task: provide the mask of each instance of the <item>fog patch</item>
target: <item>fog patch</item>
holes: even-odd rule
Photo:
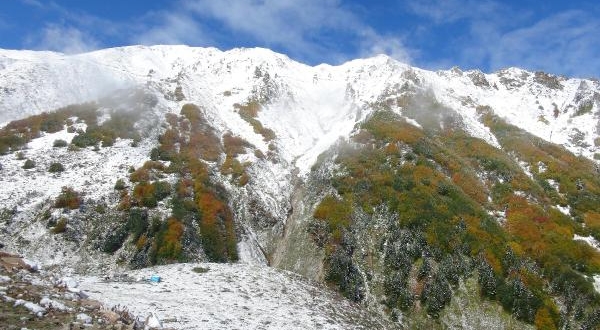
[[[444,105],[437,100],[433,91],[429,89],[407,94],[403,96],[403,105],[401,109],[401,114],[406,117],[410,118],[418,123],[424,130],[438,133],[444,131],[462,129],[463,125],[460,115],[454,110]]]

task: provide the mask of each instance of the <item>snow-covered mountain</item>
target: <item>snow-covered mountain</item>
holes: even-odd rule
[[[77,55],[43,52],[0,50],[0,123],[73,104],[87,102],[110,94],[119,89],[147,86],[165,94],[180,85],[186,98],[183,102],[195,101],[206,108],[220,130],[231,129],[266,151],[266,146],[234,112],[233,104],[246,101],[257,93],[264,93],[273,100],[260,115],[260,121],[275,132],[286,159],[292,161],[305,173],[316,157],[340,136],[347,136],[354,124],[364,118],[369,104],[396,96],[411,84],[432,92],[438,101],[458,111],[473,134],[494,143],[493,138],[475,118],[475,106],[490,105],[495,113],[512,123],[548,141],[564,145],[575,152],[590,156],[599,149],[593,143],[600,130],[596,113],[600,99],[600,81],[560,77],[540,72],[530,72],[516,68],[510,68],[491,74],[474,71],[463,72],[459,69],[434,72],[415,68],[382,55],[377,57],[352,61],[338,66],[322,65],[311,67],[266,49],[235,49],[225,52],[212,48],[196,48],[184,46],[133,46],[103,50]],[[575,135],[581,136],[577,143],[572,141]],[[164,102],[169,107],[174,103]]]
[[[224,229],[228,212],[232,213],[239,262],[285,268],[322,282],[328,278],[330,251],[316,244],[310,221],[324,196],[341,192],[334,179],[352,169],[340,150],[359,141],[361,131],[370,131],[366,149],[377,148],[379,136],[368,125],[382,112],[394,113],[412,130],[422,131],[438,147],[450,142],[447,131],[456,129],[508,157],[519,173],[537,183],[547,162],[533,162],[506,145],[505,137],[492,127],[490,121],[511,124],[543,142],[558,145],[593,162],[600,158],[600,81],[569,78],[511,68],[488,74],[457,69],[434,72],[416,68],[384,56],[355,60],[336,66],[327,65],[309,66],[263,48],[223,50],[182,46],[130,46],[74,55],[46,52],[0,50],[0,126],[6,134],[4,155],[0,155],[0,221],[4,221],[0,240],[9,250],[32,257],[47,265],[58,265],[79,272],[108,272],[123,264],[138,266],[152,264],[149,250],[161,254],[149,223],[158,218],[165,235],[177,231],[171,219],[177,194],[200,205],[189,222],[200,221],[212,204],[202,204],[201,193],[208,190],[231,209],[217,216]],[[502,225],[506,220],[505,201],[497,201],[492,181],[509,182],[515,175],[492,179],[490,172],[499,168],[482,163],[484,170],[475,173],[485,197],[476,201]],[[395,307],[380,307],[383,272],[373,265],[373,275],[359,262],[357,268],[364,279],[362,301],[383,314],[398,316]],[[128,222],[115,250],[107,246],[122,219],[125,200],[139,198],[137,206],[144,210],[145,227],[138,234]],[[59,129],[38,129],[21,148],[15,148],[12,141],[33,131],[28,122],[19,124],[9,122],[57,110],[70,115],[59,119]],[[184,255],[200,262],[212,259],[210,250],[199,247],[206,228],[194,234],[187,222],[178,237]],[[216,153],[198,150],[208,177],[185,186],[195,191],[187,198],[180,188],[186,180],[197,180],[186,152],[192,150],[197,142]],[[578,208],[561,187],[567,185],[557,178],[543,179],[561,195],[551,205],[581,223],[578,213],[569,215],[569,207]],[[147,204],[142,198],[146,184],[167,181],[171,197]],[[134,119],[129,134],[111,132],[111,143],[103,143],[108,129],[102,127],[119,115]],[[67,193],[66,186],[78,193],[82,201],[73,208],[56,207],[56,198]],[[544,205],[555,195],[542,196],[536,183],[530,194],[515,188],[515,194]],[[455,168],[427,152],[442,174],[457,183]],[[352,231],[367,244],[370,233],[389,225],[385,220],[380,225]],[[92,128],[102,137],[91,145],[74,142]],[[412,152],[421,155],[409,139],[398,138],[401,156]],[[69,106],[85,107],[85,103],[99,114],[91,121]],[[150,179],[132,179],[141,168],[150,173]],[[366,217],[387,214],[385,209],[365,210]],[[55,162],[64,165],[63,171],[47,171]],[[57,148],[57,139],[79,147]],[[444,151],[453,157],[468,158],[457,150]],[[33,168],[23,169],[26,158],[35,162]],[[201,119],[188,115],[193,104]],[[171,169],[183,159],[185,170]],[[115,190],[117,179],[125,179],[124,186]],[[177,152],[177,157],[160,155],[164,151]],[[65,231],[54,230],[62,220]],[[500,326],[504,320],[490,316]],[[146,163],[151,158],[161,165]],[[173,144],[167,143],[174,133]]]

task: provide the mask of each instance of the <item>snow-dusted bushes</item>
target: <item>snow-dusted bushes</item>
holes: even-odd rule
[[[57,173],[65,171],[65,169],[63,165],[61,163],[57,162],[54,162],[50,164],[48,168],[48,172],[53,173]]]

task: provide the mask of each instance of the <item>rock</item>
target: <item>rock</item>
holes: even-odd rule
[[[59,284],[64,286],[71,292],[79,292],[78,288],[79,284],[76,280],[70,277],[64,277],[64,278],[60,280]]]
[[[146,323],[145,329],[162,329],[162,324],[160,320],[156,314],[155,313],[151,313],[146,319],[145,325]]]
[[[80,302],[81,305],[89,309],[99,309],[103,306],[102,305],[100,302],[82,297],[82,299]]]
[[[46,312],[45,308],[35,303],[28,301],[20,299],[18,299],[14,302],[14,306],[22,306],[29,310],[32,313],[39,317],[43,316]]]
[[[77,321],[79,321],[85,324],[91,324],[92,322],[92,317],[84,313],[81,313],[76,316]]]
[[[113,311],[109,310],[106,310],[102,311],[102,313],[103,318],[108,322],[112,324],[115,324],[120,318],[119,314],[118,314]]]
[[[39,271],[40,269],[40,265],[32,261],[25,258],[22,258],[23,262],[27,265],[30,271],[35,272]]]

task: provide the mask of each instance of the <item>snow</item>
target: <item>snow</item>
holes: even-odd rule
[[[161,283],[139,282],[105,282],[96,277],[82,277],[79,286],[89,294],[91,299],[96,299],[110,306],[119,305],[127,306],[133,314],[144,318],[150,314],[155,315],[165,327],[177,329],[303,329],[311,328],[332,329],[346,329],[363,328],[369,325],[380,328],[383,326],[382,321],[324,287],[317,285],[293,274],[264,267],[240,264],[175,264],[127,272],[133,278],[148,278],[153,274],[159,274],[162,278]],[[195,267],[209,268],[207,272],[194,272]]]
[[[146,328],[162,328],[163,326],[156,313],[151,313],[146,320],[145,324]]]
[[[518,164],[522,170],[530,179],[534,180],[534,177],[531,171],[531,169],[530,165],[526,162],[522,161],[518,161]]]
[[[40,301],[40,305],[46,308],[50,308],[61,311],[70,311],[73,309],[68,307],[61,302],[52,299],[48,297],[43,297]]]
[[[573,239],[576,240],[583,241],[585,242],[597,250],[600,251],[600,242],[597,241],[594,237],[590,236],[584,237],[585,236],[580,236],[576,234],[575,234]]]
[[[594,275],[593,278],[594,282],[593,284],[596,291],[600,293],[600,275]]]
[[[53,142],[57,139],[63,139],[69,142],[75,133],[67,133],[66,129],[57,133],[45,134],[41,137],[31,141],[23,152],[25,157],[33,160],[36,164],[35,168],[28,170],[22,169],[24,160],[18,160],[12,153],[0,157],[0,161],[3,166],[3,174],[0,178],[0,205],[9,206],[16,206],[20,209],[26,209],[46,200],[54,198],[59,195],[63,186],[69,186],[79,192],[83,193],[85,199],[99,200],[113,190],[116,179],[128,177],[128,170],[130,166],[140,167],[146,160],[151,146],[143,145],[134,148],[130,146],[131,140],[117,140],[113,146],[94,151],[90,148],[85,148],[78,151],[71,151],[66,148],[53,148]],[[48,173],[48,166],[55,161],[65,165],[65,171],[60,173]]]
[[[385,56],[354,60],[337,66],[326,65],[308,66],[266,49],[257,48],[223,51],[213,48],[201,48],[182,46],[128,46],[75,55],[46,52],[0,50],[0,122],[21,118],[26,115],[48,111],[70,104],[92,101],[120,89],[145,86],[158,97],[162,112],[178,112],[181,105],[190,102],[200,105],[210,122],[221,133],[230,131],[250,142],[266,155],[269,144],[235,111],[234,104],[243,104],[260,95],[267,95],[267,102],[256,118],[266,127],[273,130],[278,137],[273,141],[283,162],[279,165],[255,166],[258,171],[268,170],[255,184],[264,195],[261,199],[280,205],[289,197],[289,174],[296,170],[300,177],[305,176],[319,155],[342,137],[347,137],[359,122],[367,117],[384,95],[392,98],[398,96],[400,86],[408,84],[419,90],[431,92],[439,102],[457,112],[469,133],[499,148],[496,138],[481,122],[475,108],[480,105],[490,105],[495,113],[512,123],[544,139],[563,144],[572,151],[591,158],[598,148],[593,146],[597,120],[592,119],[598,105],[587,114],[573,117],[577,95],[592,97],[600,88],[596,82],[578,79],[561,79],[562,90],[549,88],[536,82],[533,73],[513,68],[489,74],[456,70],[434,72],[412,67]],[[137,149],[127,147],[130,141],[119,141],[111,148],[103,148],[98,152],[83,150],[73,155],[65,149],[57,150],[50,147],[55,138],[70,141],[74,134],[63,131],[32,140],[26,154],[40,162],[36,169],[25,171],[20,168],[22,164],[8,156],[0,157],[0,161],[5,168],[0,184],[0,205],[16,205],[22,208],[28,208],[57,195],[65,181],[86,193],[86,197],[97,198],[109,192],[117,177],[125,176],[129,165],[137,166],[146,159],[151,146],[145,145]],[[82,171],[69,170],[59,175],[50,175],[44,171],[49,161],[74,162]],[[575,145],[570,140],[574,127],[583,132],[586,148]],[[172,92],[180,86],[186,99],[180,102],[165,100],[164,95]],[[469,76],[476,73],[485,78],[492,87],[476,86]],[[259,162],[252,154],[240,156],[243,161]],[[560,114],[554,119],[553,104],[557,105]],[[502,82],[507,78],[517,81],[513,86]],[[538,121],[541,114],[548,120],[549,124]],[[410,123],[421,127],[414,119],[407,118]],[[43,190],[37,182],[45,182]]]
[[[92,317],[84,313],[80,313],[76,315],[76,320],[81,322],[84,324],[91,324],[92,322]]]
[[[22,259],[25,264],[30,267],[32,271],[39,271],[40,269],[40,268],[39,264],[26,258],[24,258]]]
[[[34,314],[38,315],[36,316],[41,316],[46,313],[46,309],[43,307],[35,303],[28,301],[20,299],[16,299],[14,303],[14,306],[22,306],[27,309]]]
[[[228,50],[224,52],[214,48],[199,48],[183,46],[130,46],[74,55],[46,52],[16,51],[0,50],[0,87],[7,87],[0,99],[0,122],[16,119],[26,115],[54,109],[61,106],[92,100],[118,89],[155,83],[166,91],[180,85],[188,100],[201,103],[222,129],[231,129],[265,151],[267,146],[233,110],[233,104],[246,102],[265,77],[255,77],[256,68],[269,75],[270,82],[279,89],[278,99],[258,115],[265,126],[274,130],[280,138],[278,142],[290,160],[296,159],[301,172],[306,170],[319,152],[336,141],[339,136],[347,136],[355,123],[368,113],[358,114],[357,109],[364,109],[383,93],[413,79],[425,89],[431,89],[439,101],[457,111],[471,134],[498,146],[496,139],[478,119],[475,109],[476,105],[490,105],[497,114],[514,124],[546,140],[567,145],[570,150],[592,157],[595,147],[581,148],[568,141],[574,127],[585,133],[585,141],[592,147],[597,119],[592,121],[597,105],[587,115],[572,116],[578,105],[575,99],[592,98],[599,87],[596,82],[579,79],[559,79],[562,89],[553,89],[536,82],[534,74],[520,69],[512,68],[486,75],[479,73],[494,87],[476,86],[469,76],[475,72],[442,71],[435,72],[414,68],[385,56],[354,60],[338,66],[322,65],[312,67],[293,61],[286,56],[261,48]],[[503,83],[506,78],[515,80],[514,86]],[[554,117],[554,104],[560,113]],[[540,116],[546,118],[548,123],[539,120]],[[227,90],[232,96],[223,95]]]
[[[569,205],[564,206],[556,205],[556,208],[562,213],[568,216],[570,216],[571,210]]]

